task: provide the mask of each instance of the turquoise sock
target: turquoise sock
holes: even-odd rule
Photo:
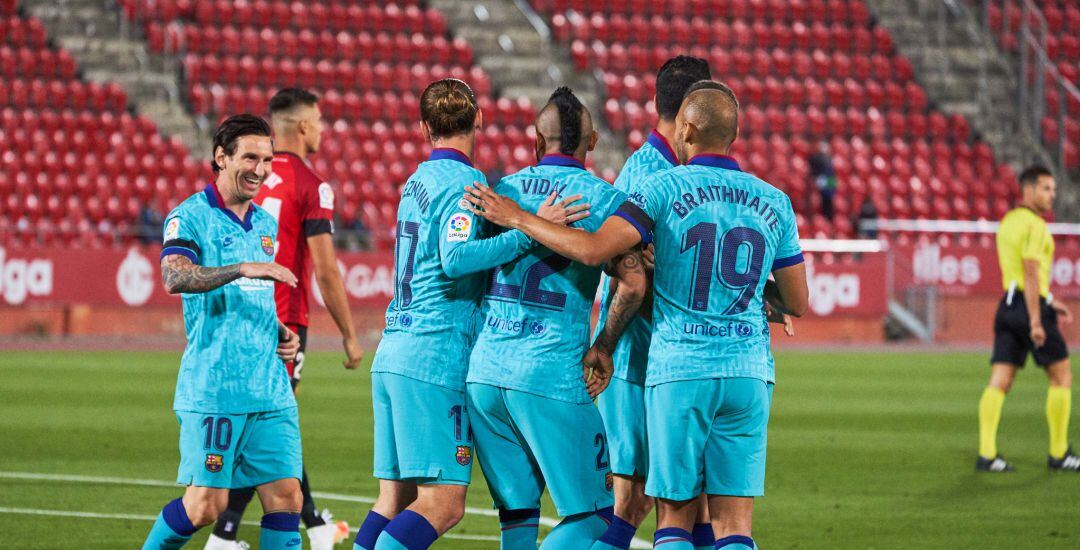
[[[713,550],[715,547],[715,538],[711,523],[699,523],[694,525],[692,533],[692,537],[695,550]]]
[[[541,550],[589,550],[597,540],[604,535],[613,517],[613,507],[608,507],[601,510],[568,516],[561,521],[544,540],[540,547]]]
[[[517,550],[522,549],[535,550],[538,533],[540,509],[528,509],[508,510],[500,508],[499,513],[501,533],[500,534],[501,550]]]
[[[616,515],[605,532],[600,538],[591,548],[591,550],[628,550],[636,532],[637,528],[622,518]]]
[[[374,550],[425,550],[431,546],[438,537],[438,533],[432,525],[421,515],[411,510],[405,510],[390,522],[379,536]]]
[[[190,521],[179,497],[166,505],[158,516],[142,548],[144,550],[172,550],[182,548],[197,530]]]
[[[683,529],[672,527],[658,529],[654,534],[654,548],[663,548],[663,550],[693,550],[694,546],[691,533]]]
[[[299,550],[302,545],[302,540],[299,532],[300,514],[291,512],[274,512],[263,515],[261,523],[260,550]]]
[[[756,550],[757,548],[755,543],[751,537],[740,535],[732,535],[716,540],[715,549],[734,550]]]

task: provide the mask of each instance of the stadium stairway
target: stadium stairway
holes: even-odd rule
[[[915,0],[904,2],[889,0],[867,0],[867,4],[882,26],[889,30],[897,47],[914,65],[916,78],[939,108],[946,113],[963,115],[971,123],[973,128],[993,149],[998,159],[1018,166],[1035,161],[1053,166],[1052,158],[1035,135],[1018,125],[1019,114],[1016,103],[1016,81],[1009,65],[995,46],[993,37],[982,30],[975,19],[977,15],[961,3],[948,4],[939,0]],[[1058,211],[1075,211],[1079,195],[1070,187],[1061,185]],[[948,26],[947,31],[941,32],[940,25],[943,16]]]
[[[163,56],[152,54],[146,49],[141,27],[128,23],[111,0],[25,0],[23,3],[30,14],[42,20],[49,33],[59,45],[73,55],[87,80],[100,83],[116,82],[122,86],[138,113],[151,117],[165,136],[179,135],[191,151],[208,151],[210,142],[206,132],[198,126],[181,101],[180,85],[175,64]]]
[[[562,45],[553,43],[547,26],[526,2],[511,0],[489,0],[482,2],[462,2],[458,0],[432,0],[431,5],[444,13],[456,35],[466,39],[474,50],[476,61],[492,79],[492,83],[507,97],[528,97],[534,106],[543,106],[554,89],[562,85],[570,86],[594,115],[594,121],[600,125],[601,138],[592,159],[597,172],[611,179],[626,159],[624,135],[611,132],[603,123],[604,93],[602,83],[590,73],[580,73],[573,70],[568,49]]]

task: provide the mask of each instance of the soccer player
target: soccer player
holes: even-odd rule
[[[299,532],[301,449],[296,403],[282,361],[293,361],[299,346],[299,337],[278,320],[274,300],[274,281],[295,287],[297,278],[286,268],[273,262],[277,224],[268,213],[251,202],[271,172],[273,152],[269,126],[263,119],[247,114],[230,117],[219,126],[213,140],[215,181],[174,209],[166,218],[161,263],[163,283],[170,294],[182,294],[187,346],[182,356],[173,406],[180,424],[180,463],[177,482],[186,486],[185,494],[164,506],[144,544],[144,550],[181,548],[198,528],[212,523],[225,507],[230,488],[256,487],[264,510],[259,547],[284,550],[301,544]]]
[[[297,275],[296,287],[278,283],[274,289],[279,319],[300,337],[300,349],[295,360],[286,364],[294,394],[301,379],[309,318],[309,271],[312,264],[325,303],[340,332],[346,356],[344,368],[356,369],[362,356],[332,243],[334,190],[312,170],[305,160],[308,155],[318,151],[323,129],[323,123],[316,95],[301,89],[287,88],[275,94],[269,105],[275,148],[272,171],[254,201],[279,222],[275,261]],[[349,534],[346,522],[329,523],[317,512],[305,468],[301,480],[302,503],[301,518],[305,525],[312,550],[328,550]],[[244,511],[254,494],[254,487],[230,491],[228,506],[219,518],[205,550],[232,550],[240,547],[235,541]]]
[[[461,80],[446,79],[430,83],[420,98],[421,130],[434,148],[426,162],[421,163],[403,187],[398,213],[395,259],[396,289],[386,315],[387,325],[372,364],[375,450],[374,474],[380,481],[379,497],[358,531],[353,548],[358,550],[425,549],[460,520],[464,513],[466,490],[471,477],[472,449],[469,415],[465,397],[466,366],[479,322],[479,301],[486,278],[482,272],[512,260],[535,245],[519,231],[508,231],[488,239],[481,239],[481,226],[459,194],[463,187],[473,181],[484,181],[484,175],[471,162],[482,120],[473,91]],[[547,219],[566,224],[587,216],[586,205],[569,205],[581,197],[568,197],[556,205],[553,192],[539,212]]]
[[[684,100],[676,119],[674,150],[682,165],[654,175],[594,233],[559,227],[524,212],[515,202],[480,184],[467,187],[465,197],[474,212],[499,225],[520,230],[562,256],[596,266],[642,242],[655,242],[653,333],[646,376],[645,404],[649,450],[646,493],[658,499],[658,525],[654,544],[673,549],[694,548],[690,532],[696,513],[695,498],[703,491],[709,495],[709,508],[718,548],[737,550],[755,548],[751,535],[753,497],[763,495],[767,421],[774,378],[767,325],[761,313],[766,292],[773,307],[797,317],[806,311],[808,292],[794,214],[787,196],[767,183],[740,170],[736,161],[726,154],[737,135],[738,102],[728,88],[693,90]],[[593,377],[604,387],[611,375],[610,358],[591,363]],[[769,288],[765,284],[770,272],[777,282]]]
[[[468,404],[479,461],[500,514],[502,550],[536,549],[542,492],[546,485],[563,520],[544,541],[542,548],[587,548],[604,533],[611,520],[613,499],[606,437],[603,422],[592,401],[597,388],[588,391],[580,362],[588,348],[590,314],[600,276],[600,269],[574,262],[539,246],[524,255],[493,270],[483,302],[484,322],[471,355],[467,380]],[[584,195],[592,215],[575,227],[592,232],[625,201],[626,195],[585,170],[584,162],[597,141],[590,114],[568,87],[555,90],[535,121],[537,164],[503,178],[495,188],[530,209],[541,205],[550,193]],[[628,301],[619,332],[642,303],[647,283],[639,254],[628,254],[610,263],[610,269],[623,286],[621,298]]]
[[[644,493],[647,461],[644,400],[644,382],[651,332],[650,307],[630,319],[625,332],[613,347],[611,335],[602,332],[606,319],[626,316],[626,308],[635,303],[627,299],[617,280],[605,277],[596,337],[598,345],[606,347],[614,362],[614,373],[610,385],[599,398],[597,402],[607,433],[612,472],[614,476],[615,517],[603,542],[617,548],[628,548],[638,527],[653,507],[653,499]],[[629,194],[640,188],[644,180],[655,173],[676,166],[678,161],[670,145],[675,129],[675,119],[684,96],[691,85],[711,77],[708,61],[681,55],[667,60],[657,73],[655,103],[659,118],[657,125],[643,145],[628,158],[615,183],[617,189]],[[708,522],[707,507],[703,505],[699,523],[692,529],[696,547],[712,548],[714,543],[711,526]],[[645,301],[651,304],[651,292]]]
[[[1058,327],[1058,315],[1067,323],[1073,319],[1070,310],[1052,297],[1049,286],[1054,250],[1054,241],[1042,216],[1052,210],[1055,193],[1055,179],[1045,167],[1033,166],[1024,170],[1019,178],[1022,193],[1020,205],[1006,214],[1000,223],[996,240],[1005,294],[997,309],[994,322],[994,344],[991,362],[991,376],[979,402],[979,455],[976,462],[976,471],[1011,472],[1014,468],[997,452],[996,437],[1003,403],[1018,370],[1023,367],[1030,352],[1036,364],[1045,369],[1049,383],[1046,404],[1046,414],[1049,430],[1049,449],[1048,466],[1050,470],[1080,472],[1080,458],[1071,451],[1068,441],[1072,376],[1067,346]]]

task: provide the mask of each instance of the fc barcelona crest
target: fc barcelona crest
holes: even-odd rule
[[[610,471],[605,474],[605,486],[607,491],[610,492],[613,490],[613,475]]]
[[[471,447],[463,445],[457,446],[456,459],[459,464],[463,466],[469,465],[471,463],[472,457]]]
[[[223,456],[218,454],[206,454],[205,466],[206,470],[212,473],[217,473],[221,471],[223,464]]]
[[[265,236],[261,236],[261,240],[262,248],[265,253],[270,256],[274,256],[274,246],[273,237],[264,235]]]

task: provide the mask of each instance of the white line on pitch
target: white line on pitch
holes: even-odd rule
[[[7,514],[35,515],[61,517],[142,521],[156,522],[156,516],[133,514],[122,514],[89,512],[68,510],[58,510],[23,508],[0,507],[0,513]],[[441,537],[449,539],[484,541],[499,541],[499,537],[482,535],[472,535],[452,533],[446,533]],[[244,525],[258,526],[261,522],[253,521],[242,521]],[[358,530],[354,528],[349,531],[354,533]]]
[[[148,479],[77,475],[67,474],[53,474],[26,472],[0,471],[0,478],[63,482],[91,483],[121,485],[160,487],[167,487],[174,488],[179,486],[174,482]],[[312,492],[312,497],[330,500],[371,504],[376,500],[369,497],[319,492]],[[466,507],[466,514],[494,517],[498,516],[498,510],[472,507]],[[635,537],[630,547],[646,549],[653,547],[645,541]],[[558,521],[552,518],[540,517],[540,524],[550,527],[557,525]],[[456,535],[448,532],[442,536],[450,538],[469,537],[471,535]],[[117,517],[114,519],[141,519],[143,516],[128,518]],[[498,540],[497,536],[493,538],[477,539],[478,540]]]

